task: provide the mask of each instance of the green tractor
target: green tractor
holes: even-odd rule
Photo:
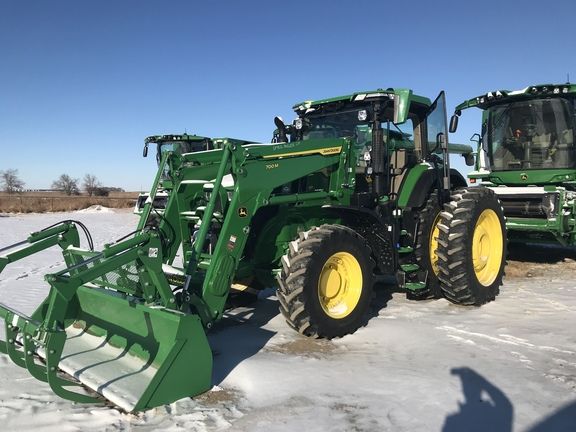
[[[554,243],[566,246],[576,246],[576,150],[575,143],[576,121],[576,86],[569,84],[547,84],[531,86],[516,91],[500,90],[491,92],[466,101],[457,106],[451,120],[450,132],[456,131],[459,116],[464,109],[475,107],[482,109],[482,124],[481,135],[475,134],[477,145],[475,170],[469,174],[470,182],[489,187],[496,193],[504,208],[509,240],[515,243]]]
[[[295,105],[296,120],[288,125],[276,117],[276,134],[272,144],[240,144],[230,141],[219,148],[190,152],[162,151],[157,174],[135,231],[98,251],[79,248],[79,234],[74,221],[65,221],[34,233],[20,243],[0,249],[0,273],[8,264],[54,245],[61,248],[67,267],[45,277],[51,292],[30,317],[0,303],[0,316],[5,319],[6,339],[0,346],[15,364],[27,368],[34,377],[47,382],[58,395],[79,402],[97,402],[104,397],[127,412],[143,410],[205,392],[211,387],[212,355],[206,334],[222,317],[232,285],[252,280],[276,284],[280,310],[288,324],[304,336],[330,338],[351,334],[368,322],[374,285],[395,275],[401,287],[417,299],[444,295],[457,304],[480,305],[495,298],[503,278],[506,230],[500,202],[489,188],[466,188],[464,178],[449,168],[448,151],[470,154],[470,146],[448,146],[444,93],[433,102],[406,89],[382,89]],[[156,213],[157,223],[149,224],[156,192],[166,175],[171,185],[164,211]]]
[[[255,142],[228,138],[212,138],[184,133],[185,134],[170,134],[149,136],[145,140],[143,155],[145,158],[148,154],[148,149],[150,144],[156,144],[156,160],[159,165],[163,154],[169,151],[179,154],[200,151],[205,151],[223,147],[228,142],[238,145],[243,145]],[[168,193],[172,188],[172,182],[169,174],[166,170],[163,174],[157,191],[155,191],[153,205],[154,213],[162,212],[164,209],[168,200]],[[134,214],[141,214],[146,202],[150,197],[150,192],[139,193],[134,209]]]

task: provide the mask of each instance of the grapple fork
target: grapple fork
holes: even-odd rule
[[[78,233],[72,223],[65,223],[31,235],[26,241],[1,250],[5,255],[0,256],[0,272],[7,264],[59,243],[68,267],[59,272],[44,277],[51,287],[50,293],[30,317],[0,303],[0,317],[5,319],[6,341],[0,342],[0,351],[6,353],[15,364],[29,370],[32,376],[47,383],[58,396],[78,402],[102,402],[102,396],[126,411],[139,411],[207,391],[211,384],[212,357],[201,320],[197,315],[183,313],[177,309],[174,295],[162,271],[161,245],[157,233],[140,231],[134,237],[107,247],[101,253],[78,249]],[[95,393],[86,392],[85,386]]]

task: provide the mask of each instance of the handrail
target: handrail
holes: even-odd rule
[[[153,203],[155,198],[158,191],[158,187],[162,177],[163,172],[169,156],[172,152],[165,152],[162,156],[155,179],[154,180],[144,207],[137,227],[136,231],[142,230],[145,226],[151,213],[153,207]]]
[[[222,157],[214,184],[210,199],[205,209],[202,217],[198,234],[196,238],[190,259],[186,271],[187,275],[184,290],[187,291],[191,281],[191,276],[197,270],[198,264],[198,258],[201,254],[205,243],[213,213],[216,205],[216,202],[219,198],[219,193],[222,186],[222,181],[227,169],[232,150],[231,147],[234,144],[226,144],[224,148]]]

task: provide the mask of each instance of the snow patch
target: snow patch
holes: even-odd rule
[[[85,209],[79,210],[78,210],[74,213],[91,213],[89,214],[98,213],[114,213],[114,210],[110,208],[105,207],[101,205],[93,205]]]
[[[214,354],[214,388],[202,395],[133,415],[123,413],[113,407],[76,404],[57,397],[47,384],[32,378],[27,371],[16,366],[4,355],[0,355],[0,429],[8,431],[44,431],[49,432],[118,430],[123,431],[282,431],[438,431],[479,419],[489,425],[500,424],[489,430],[528,431],[531,426],[556,419],[564,428],[540,430],[573,430],[573,420],[576,409],[576,341],[574,337],[576,302],[576,285],[573,281],[574,263],[564,262],[538,272],[532,277],[507,278],[496,301],[478,308],[455,307],[446,300],[411,302],[400,292],[384,292],[378,314],[354,334],[330,341],[306,340],[287,326],[270,291],[261,294],[254,308],[237,308],[226,312],[225,317],[208,335]],[[89,226],[97,249],[133,230],[139,217],[126,212],[94,206],[76,213],[15,215],[0,218],[0,247],[26,239],[29,233],[66,219],[77,219]],[[62,252],[57,247],[9,265],[0,275],[0,301],[30,315],[49,290],[42,275],[54,272],[54,263],[62,263]],[[0,319],[0,335],[5,324]],[[501,424],[504,417],[512,424]]]

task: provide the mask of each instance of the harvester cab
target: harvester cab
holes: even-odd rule
[[[477,139],[478,144],[475,170],[468,175],[471,182],[491,187],[501,200],[507,219],[510,240],[518,242],[536,241],[557,242],[563,245],[576,245],[575,231],[576,227],[575,213],[576,155],[575,141],[576,121],[576,86],[568,84],[533,85],[518,91],[501,90],[491,92],[466,101],[457,106],[451,122],[452,132],[456,130],[458,117],[464,109],[476,107],[482,110],[482,127]]]
[[[0,303],[0,317],[5,319],[7,339],[0,347],[18,365],[27,368],[34,377],[46,381],[59,396],[78,401],[93,401],[95,396],[82,393],[85,386],[127,411],[143,410],[207,391],[211,387],[212,357],[206,334],[223,315],[231,285],[260,283],[265,286],[275,285],[280,310],[289,325],[304,336],[332,338],[351,334],[368,321],[374,284],[396,275],[399,285],[417,299],[444,295],[453,302],[478,306],[494,298],[502,279],[505,229],[499,202],[488,188],[460,189],[465,180],[448,166],[448,152],[469,153],[472,149],[448,144],[443,92],[434,103],[405,89],[382,89],[323,100],[304,102],[293,107],[298,117],[290,126],[277,118],[278,138],[271,144],[224,142],[222,147],[189,152],[161,151],[158,170],[134,232],[98,251],[80,249],[78,232],[73,222],[66,221],[33,234],[28,239],[0,250],[0,268],[50,246],[61,246],[67,267],[44,278],[50,286],[49,295],[30,317]],[[168,190],[166,206],[151,225],[154,195],[162,184]]]

